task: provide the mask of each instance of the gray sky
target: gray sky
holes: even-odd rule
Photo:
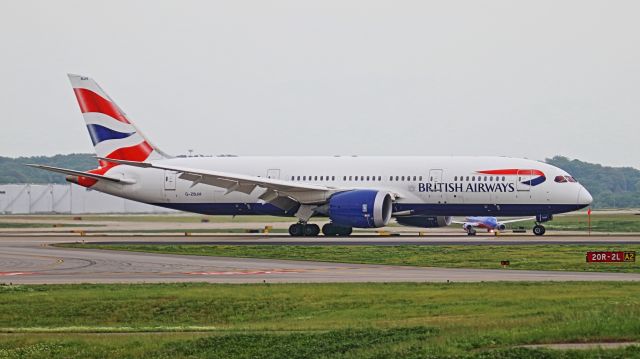
[[[93,76],[139,126],[162,149],[173,154],[185,154],[188,148],[205,154],[308,155],[358,154],[366,155],[504,155],[540,159],[557,154],[605,164],[640,167],[640,57],[639,1],[344,1],[66,1],[2,1],[0,5],[0,124],[0,156],[15,156],[94,151],[66,76],[67,72]]]

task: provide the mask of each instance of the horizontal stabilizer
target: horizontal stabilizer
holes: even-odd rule
[[[28,166],[54,172],[75,176],[90,178],[98,180],[104,180],[119,183],[127,184],[131,184],[135,183],[135,180],[119,178],[79,171],[61,168],[43,165],[37,164],[25,164]]]

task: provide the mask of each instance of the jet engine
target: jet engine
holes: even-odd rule
[[[407,216],[405,217],[396,217],[397,222],[402,225],[407,226],[419,227],[426,228],[430,228],[445,227],[451,225],[452,221],[452,217],[448,216]]]
[[[506,229],[506,225],[502,223],[498,223],[496,227],[497,230],[500,231],[504,231]]]
[[[340,226],[362,228],[371,228],[382,227],[388,224],[392,213],[392,198],[390,193],[373,190],[366,190],[362,189],[338,193],[332,196],[329,201],[329,216],[331,220],[335,225]]]

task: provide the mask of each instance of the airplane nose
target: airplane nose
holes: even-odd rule
[[[587,206],[591,204],[593,200],[593,199],[590,193],[583,187],[581,187],[581,188],[578,195],[578,204],[580,205]]]

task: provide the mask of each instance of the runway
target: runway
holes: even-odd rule
[[[175,255],[88,249],[68,249],[49,246],[54,243],[77,242],[79,237],[25,237],[0,238],[0,283],[26,284],[34,283],[107,283],[178,282],[256,283],[295,282],[299,283],[320,282],[448,282],[509,281],[640,281],[640,274],[618,273],[572,272],[540,271],[430,268],[282,260]],[[220,237],[214,243],[229,244],[282,243],[291,244],[312,242],[307,239],[294,239],[285,241],[281,238],[253,237]],[[186,237],[120,237],[108,239],[112,242],[195,243],[203,240]],[[382,239],[374,242],[386,245],[398,245],[408,243],[439,244],[453,242],[450,238],[426,240],[422,237],[397,239]],[[371,238],[354,239],[335,239],[342,244],[359,244],[363,241],[373,242]],[[482,245],[481,240],[460,239],[456,244],[472,242],[476,245]],[[637,237],[624,237],[625,243],[640,243]],[[105,238],[83,238],[87,241],[94,242],[105,241]]]

